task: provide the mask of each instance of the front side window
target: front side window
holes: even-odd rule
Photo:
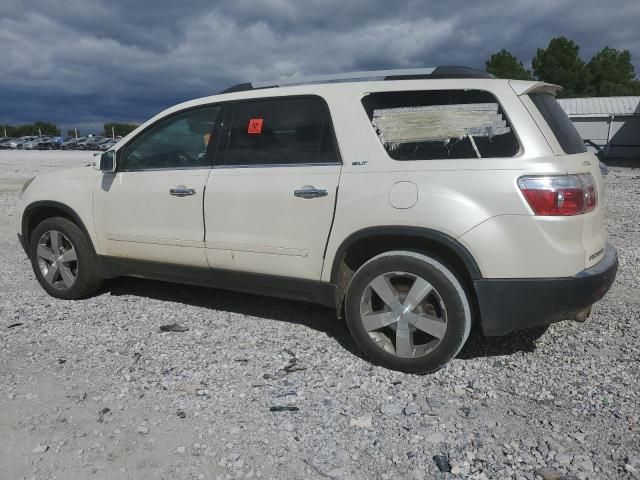
[[[477,90],[435,90],[374,93],[364,97],[362,103],[380,140],[390,157],[396,160],[416,160],[510,157],[520,154],[520,146],[516,136],[495,96],[488,92]]]
[[[303,98],[287,98],[269,99],[239,103],[235,111],[229,137],[226,160],[227,165],[241,165],[245,166],[260,165],[322,164],[339,162],[329,113],[324,101],[318,98]]]
[[[212,144],[216,134],[215,130],[221,106],[212,106],[188,111],[174,115],[154,125],[132,141],[125,149],[123,158],[119,166],[121,170],[171,169],[184,168],[196,168],[209,166],[211,162],[207,158],[207,147]]]

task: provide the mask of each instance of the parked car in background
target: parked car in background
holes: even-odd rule
[[[114,146],[121,137],[113,138],[96,135],[89,135],[76,138],[65,136],[45,137],[37,139],[35,145],[30,143],[28,148],[32,148],[44,150],[56,149],[71,150],[88,150],[105,151]],[[2,143],[0,143],[0,148],[3,148]],[[31,137],[28,142],[32,142]],[[3,147],[6,148],[13,148],[11,147]]]
[[[37,144],[41,141],[49,138],[47,137],[34,137],[31,139],[23,142],[22,145],[22,149],[27,150],[33,150],[37,148]]]
[[[11,138],[2,138],[4,139],[0,140],[0,149],[7,149],[11,148],[10,146],[11,142],[13,142],[17,139]]]
[[[36,149],[41,150],[50,150],[59,149],[64,137],[58,136],[47,138],[41,139],[36,145]],[[69,136],[65,138],[70,138]]]
[[[82,150],[97,150],[97,144],[106,139],[102,136],[90,136],[83,141],[77,143],[76,148]]]
[[[110,138],[103,142],[98,145],[98,149],[102,151],[107,151],[117,143],[121,137],[117,137],[119,138]]]
[[[70,149],[76,149],[79,143],[84,141],[87,137],[85,136],[84,136],[76,138],[72,138],[68,140],[61,143],[60,148],[65,150]]]
[[[57,149],[60,149],[61,145],[66,141],[70,140],[74,137],[68,136],[59,136],[54,138],[57,145]]]
[[[27,141],[30,141],[32,137],[26,136],[27,137],[22,137],[14,138],[10,139],[5,145],[5,148],[12,149],[22,149],[23,143]]]
[[[39,140],[39,137],[35,136],[25,136],[20,138],[18,143],[17,144],[16,148],[19,149],[33,149],[33,145],[35,141]]]
[[[100,150],[102,150],[104,145],[107,144],[116,144],[112,141],[115,139],[109,137],[107,138],[105,138],[95,144],[95,149]]]
[[[58,136],[60,137],[56,137],[56,142],[58,145],[58,150],[64,142],[72,139],[74,137],[68,136]]]
[[[21,140],[18,138],[11,138],[1,146],[3,147],[1,148],[8,149],[17,149],[19,144],[21,144]]]

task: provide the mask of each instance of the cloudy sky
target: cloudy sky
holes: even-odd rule
[[[482,66],[491,53],[506,47],[529,66],[536,49],[558,35],[565,35],[579,43],[584,60],[605,45],[631,51],[637,74],[640,70],[640,5],[637,0],[487,0],[483,1],[319,0],[228,0],[220,3],[213,0],[0,0],[0,123],[19,124],[40,120],[55,122],[64,129],[78,127],[99,132],[104,121],[143,121],[166,107],[183,100],[212,94],[236,82],[368,69],[450,65]]]

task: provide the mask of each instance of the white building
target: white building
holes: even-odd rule
[[[624,97],[606,97],[572,98],[558,99],[560,104],[569,116],[584,140],[593,148],[598,147],[602,149],[607,158],[640,158],[640,96],[626,96]]]

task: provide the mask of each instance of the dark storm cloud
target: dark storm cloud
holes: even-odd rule
[[[358,0],[262,1],[237,0],[228,2],[160,0],[59,0],[0,0],[0,123],[20,123],[43,120],[69,126],[97,127],[108,120],[139,121],[178,101],[210,94],[235,82],[350,70],[458,64],[481,67],[489,54],[506,47],[528,64],[537,47],[545,46],[553,36],[566,35],[578,42],[586,59],[604,45],[630,50],[637,68],[640,55],[637,1],[599,2],[501,0],[490,2],[470,2],[451,0],[447,2]]]

